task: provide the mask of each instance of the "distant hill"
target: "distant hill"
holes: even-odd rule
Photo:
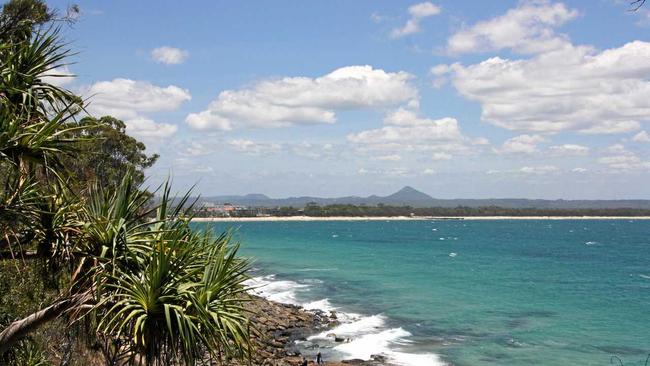
[[[315,203],[321,205],[342,204],[365,205],[376,205],[380,204],[397,206],[428,207],[456,207],[460,206],[475,207],[496,206],[506,208],[568,209],[608,209],[621,208],[650,209],[650,200],[560,200],[500,199],[436,199],[412,187],[407,186],[388,196],[378,196],[374,195],[366,197],[352,196],[333,198],[324,198],[307,196],[283,198],[271,198],[263,194],[231,195],[207,197],[202,197],[199,203],[206,202],[217,204],[227,203],[255,207],[275,207],[284,206],[303,207],[309,203]]]

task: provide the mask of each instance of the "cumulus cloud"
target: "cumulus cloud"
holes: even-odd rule
[[[140,113],[170,111],[177,109],[182,103],[191,99],[189,91],[172,85],[165,87],[157,86],[145,81],[138,81],[119,78],[111,81],[100,81],[86,87],[82,88],[82,94],[90,99],[90,104],[86,107],[93,115],[109,115],[123,119],[133,119],[139,117]]]
[[[407,153],[415,153],[425,158],[428,156],[431,160],[438,161],[451,159],[453,155],[468,153],[485,143],[485,139],[473,139],[464,135],[461,131],[457,120],[449,117],[437,119],[423,118],[415,111],[403,108],[399,108],[385,116],[383,127],[356,132],[347,135],[347,139],[354,147],[356,151],[365,154],[374,154],[374,156],[395,155],[400,152]]]
[[[520,173],[527,174],[542,175],[554,173],[558,172],[560,170],[556,167],[551,165],[545,165],[541,166],[528,166],[522,167],[519,171]]]
[[[396,154],[392,154],[390,155],[385,155],[379,156],[375,159],[382,161],[399,161],[402,159],[400,155]]]
[[[515,8],[510,10],[505,14],[488,20],[479,22],[471,26],[460,30],[448,39],[447,49],[450,53],[455,54],[500,50],[506,48],[525,54],[541,52],[561,48],[568,44],[567,36],[555,34],[554,29],[575,18],[578,14],[576,10],[569,9],[562,3],[551,3],[547,1],[524,1]]]
[[[410,83],[413,76],[405,72],[388,72],[367,66],[345,66],[319,78],[299,77],[289,77],[273,80],[266,80],[255,83],[249,87],[237,90],[227,90],[220,93],[217,99],[210,103],[205,111],[188,114],[186,121],[191,127],[199,129],[211,129],[230,130],[237,127],[250,127],[254,128],[283,127],[299,124],[335,123],[336,119],[336,111],[385,107],[399,104],[417,98],[417,91]]]
[[[620,144],[617,144],[610,146],[606,149],[607,155],[602,157],[597,160],[600,164],[607,166],[610,170],[618,172],[625,172],[650,169],[650,161],[646,161],[642,159],[633,152],[626,149],[624,145]]]
[[[571,130],[586,134],[607,134],[631,132],[639,129],[641,121],[650,120],[650,99],[645,97],[650,93],[650,82],[646,79],[650,72],[650,43],[635,41],[618,48],[599,51],[587,46],[570,46],[537,55],[529,59],[511,60],[495,57],[476,64],[465,66],[457,63],[449,66],[446,70],[442,67],[437,69],[442,75],[447,70],[451,81],[460,94],[481,104],[482,109],[481,118],[497,126],[511,130],[548,133]]]
[[[404,26],[392,30],[391,35],[392,38],[399,38],[408,35],[420,32],[420,21],[424,18],[439,14],[441,11],[440,7],[430,2],[424,2],[410,6],[408,10],[410,17]]]
[[[585,146],[574,144],[565,144],[561,145],[549,146],[549,155],[558,157],[579,156],[584,156],[589,154],[589,148]]]
[[[119,78],[111,81],[101,81],[81,88],[80,93],[90,101],[85,108],[91,115],[98,116],[108,115],[125,120],[129,132],[137,136],[163,138],[171,136],[177,132],[177,126],[169,123],[159,123],[146,116],[147,113],[170,111],[177,109],[182,103],[191,99],[189,91],[172,85],[165,87],[157,86],[145,81],[139,81]]]
[[[505,154],[532,154],[538,152],[537,144],[545,141],[544,137],[537,135],[529,135],[525,134],[523,135],[517,136],[509,139],[505,141],[500,149],[497,149],[497,152]]]
[[[313,143],[305,141],[301,141],[303,142],[288,145],[287,148],[290,152],[297,156],[316,160],[326,158],[332,158],[336,156],[341,152],[341,146],[336,147],[329,143]]]
[[[142,117],[126,120],[126,131],[130,134],[142,137],[150,137],[165,138],[174,135],[177,131],[177,126],[172,124],[164,123],[158,123],[150,119]]]
[[[165,46],[156,48],[151,51],[151,57],[155,62],[164,64],[169,65],[173,65],[180,64],[186,61],[189,56],[189,52],[178,48]]]
[[[280,144],[272,143],[266,143],[254,142],[250,140],[246,139],[235,139],[228,142],[228,146],[235,151],[244,153],[255,156],[276,154],[282,150],[282,146]]]
[[[452,155],[448,153],[444,152],[435,152],[432,156],[432,160],[436,161],[449,160],[452,158]]]
[[[348,141],[358,144],[370,144],[374,145],[395,144],[447,143],[452,142],[459,142],[463,140],[457,120],[449,117],[435,120],[426,118],[422,118],[412,111],[401,108],[386,117],[384,121],[386,126],[381,128],[363,131],[347,135]]]
[[[646,131],[642,131],[633,136],[632,141],[637,142],[650,142],[650,136]]]

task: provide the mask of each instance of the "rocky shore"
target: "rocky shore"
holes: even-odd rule
[[[322,332],[339,324],[336,314],[332,312],[327,313],[320,311],[308,311],[298,306],[273,302],[257,296],[251,296],[251,300],[247,305],[247,309],[251,311],[251,317],[253,325],[256,330],[252,338],[255,348],[251,365],[270,366],[299,366],[303,361],[303,356],[296,346],[295,341],[304,340],[310,335]],[[329,366],[389,366],[384,357],[377,355],[371,360],[360,360],[326,361],[325,364]],[[232,362],[227,365],[242,366],[249,364],[240,362]],[[314,357],[307,357],[310,365],[315,365]]]

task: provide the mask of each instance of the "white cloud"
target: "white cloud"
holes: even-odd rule
[[[304,141],[299,143],[289,144],[287,145],[287,149],[297,156],[316,160],[326,158],[331,158],[336,156],[342,151],[340,146],[335,147],[335,146],[329,143],[313,143]]]
[[[181,155],[186,156],[194,157],[206,155],[210,154],[214,151],[213,147],[212,147],[205,143],[196,141],[190,141],[192,142],[182,144],[178,149]]]
[[[177,131],[177,126],[172,124],[164,123],[158,123],[148,118],[138,117],[139,118],[130,119],[125,122],[126,126],[126,131],[130,134],[141,137],[150,137],[165,138],[174,135]]]
[[[584,173],[588,171],[588,169],[579,167],[575,168],[574,167],[571,171],[571,172],[578,173]]]
[[[422,173],[424,175],[433,175],[435,174],[435,170],[429,168],[425,169]]]
[[[410,17],[404,26],[392,30],[391,35],[392,38],[399,38],[408,35],[420,32],[420,21],[424,18],[439,14],[441,11],[440,7],[430,2],[424,2],[410,6],[408,10]]]
[[[646,131],[642,131],[633,136],[632,141],[637,142],[650,142],[650,136]]]
[[[584,156],[589,154],[589,148],[585,146],[574,144],[565,144],[561,145],[549,146],[549,155],[558,157],[577,156]]]
[[[482,139],[473,139],[462,134],[457,120],[449,117],[438,119],[432,119],[419,116],[417,112],[403,108],[399,108],[385,116],[383,127],[356,132],[347,135],[347,141],[353,145],[356,152],[373,156],[393,155],[398,153],[417,154],[423,158],[429,158],[433,160],[447,160],[457,154],[466,155],[481,147],[488,140]]]
[[[508,48],[521,53],[537,53],[563,47],[568,43],[566,36],[555,34],[554,29],[575,18],[578,14],[576,10],[569,9],[562,3],[551,3],[547,1],[524,1],[515,8],[509,10],[506,14],[484,21],[479,22],[456,33],[449,38],[447,46],[448,52],[455,54],[490,51]]]
[[[151,56],[154,61],[158,63],[162,63],[168,65],[173,65],[180,64],[186,61],[189,56],[189,52],[178,48],[164,46],[156,48],[151,51]]]
[[[228,145],[235,151],[255,156],[275,154],[281,151],[283,147],[279,144],[273,143],[264,143],[254,142],[250,140],[246,139],[235,139],[228,142]]]
[[[40,75],[42,81],[59,87],[64,87],[68,85],[74,81],[75,75],[71,72],[67,66],[61,66],[63,67],[54,68]]]
[[[88,111],[96,116],[110,115],[122,119],[133,119],[139,117],[140,113],[170,111],[177,109],[182,103],[191,99],[189,91],[172,85],[165,87],[157,86],[145,81],[138,81],[119,78],[111,81],[105,81],[97,82],[89,86],[82,88],[82,95],[90,98],[90,103],[87,107]]]
[[[373,12],[370,17],[372,21],[376,23],[380,23],[384,21],[385,19],[385,17],[380,14],[376,12]]]
[[[402,159],[400,155],[394,154],[390,155],[385,155],[379,156],[375,159],[382,161],[399,161]]]
[[[387,126],[377,129],[363,131],[356,133],[347,135],[348,141],[360,144],[374,144],[407,143],[414,144],[426,142],[456,142],[462,140],[462,135],[459,128],[457,120],[453,118],[444,118],[436,120],[418,117],[416,113],[412,111],[400,108],[386,117],[384,121]]]
[[[497,150],[497,152],[507,154],[532,154],[538,152],[537,144],[545,141],[544,137],[537,135],[529,135],[525,134],[523,135],[517,136],[509,139],[504,142],[501,148]]]
[[[550,133],[572,130],[587,134],[602,134],[621,133],[639,130],[641,121],[650,120],[650,98],[645,97],[650,93],[650,81],[646,80],[650,72],[650,43],[635,41],[620,47],[599,52],[588,46],[567,46],[561,49],[537,55],[530,59],[512,60],[495,57],[466,67],[460,64],[449,65],[451,81],[460,94],[481,104],[482,110],[482,119],[497,126],[511,130]]]
[[[187,115],[186,122],[194,128],[230,130],[237,127],[283,127],[299,124],[332,123],[336,121],[335,111],[387,107],[417,98],[417,90],[409,83],[413,76],[405,72],[390,73],[380,69],[374,69],[370,66],[345,66],[319,78],[299,77],[287,77],[275,80],[266,80],[258,82],[244,89],[223,91],[204,111]]]
[[[616,144],[608,147],[606,151],[609,155],[599,158],[598,163],[605,165],[614,172],[626,172],[638,170],[645,170],[650,169],[650,162],[643,160],[633,152],[629,151],[621,144]]]
[[[558,172],[560,170],[556,167],[551,165],[545,165],[541,166],[527,166],[523,167],[518,171],[524,174],[529,174],[542,175],[554,173]]]
[[[357,172],[361,175],[376,175],[383,176],[391,178],[395,178],[408,177],[413,176],[413,173],[408,169],[403,168],[383,169],[372,169],[360,168]]]
[[[450,160],[452,157],[452,155],[448,153],[444,152],[437,152],[433,154],[432,159],[432,160],[437,161]]]

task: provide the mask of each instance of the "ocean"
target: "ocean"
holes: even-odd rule
[[[650,221],[620,220],[442,220],[438,221],[333,221],[311,222],[205,222],[192,224],[198,229],[236,230],[235,236],[242,244],[240,254],[254,259],[254,282],[261,294],[273,300],[302,305],[309,309],[335,310],[343,324],[333,330],[312,336],[300,345],[305,354],[312,355],[321,350],[326,359],[367,358],[374,354],[381,354],[401,365],[601,365],[620,364],[613,356],[619,357],[625,365],[643,365],[650,350]],[[341,343],[334,342],[329,332],[347,340]]]

